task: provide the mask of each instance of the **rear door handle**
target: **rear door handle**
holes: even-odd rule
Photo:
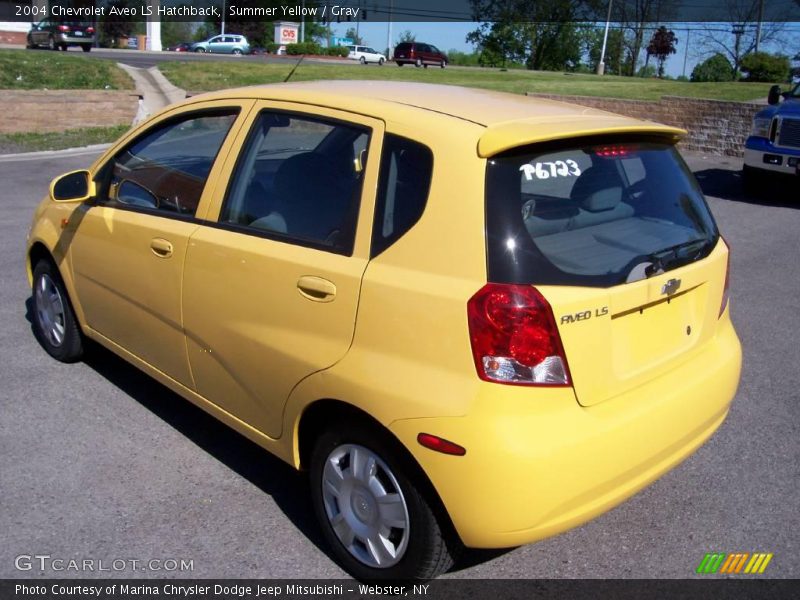
[[[310,300],[320,302],[330,302],[335,298],[336,292],[336,287],[334,283],[326,279],[315,276],[301,276],[297,283],[297,288],[301,295]]]
[[[151,251],[157,256],[161,258],[168,258],[172,256],[173,252],[173,245],[168,240],[161,238],[155,238],[151,240],[150,245]]]

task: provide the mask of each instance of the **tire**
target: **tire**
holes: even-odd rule
[[[359,62],[363,65],[366,65],[366,60],[364,56],[362,56],[359,58]]]
[[[91,51],[91,45],[85,44],[81,46],[82,50],[82,51],[87,53]]]
[[[454,535],[446,534],[420,487],[416,466],[398,443],[372,426],[350,420],[333,424],[319,437],[312,453],[310,470],[312,502],[324,536],[339,564],[358,580],[387,580],[430,579],[449,569],[460,546]],[[352,473],[351,463],[365,465],[360,475]],[[393,501],[379,503],[377,498],[393,494]],[[382,515],[379,506],[385,507],[387,514]],[[384,492],[376,496],[376,490]]]
[[[32,37],[28,34],[26,41],[27,41],[26,46],[27,49],[35,49],[39,46],[32,41]]]
[[[415,67],[417,67],[418,68],[423,66],[423,62],[422,60],[418,58],[415,62]]]
[[[447,65],[447,61],[443,60],[442,60],[440,64],[440,68],[443,69],[445,69]]]
[[[397,62],[397,66],[399,67],[403,67],[404,65],[405,64],[401,62]]]
[[[48,49],[52,51],[56,51],[59,47],[56,45],[54,37],[51,34],[48,39]]]
[[[66,44],[61,44],[60,46],[60,50],[64,52],[67,52],[68,50],[68,45]]]
[[[385,62],[383,58],[380,58],[378,61],[378,65],[381,66],[383,66],[384,62]]]
[[[764,183],[764,175],[762,171],[758,169],[744,165],[741,175],[742,187],[745,194],[749,196],[759,196],[762,190],[762,187]]]
[[[198,48],[194,50],[196,51],[194,52],[199,53],[204,53],[206,52],[205,49],[201,48]]]
[[[32,323],[35,337],[49,355],[60,362],[74,362],[80,359],[83,353],[83,337],[74,314],[72,306],[58,269],[51,260],[45,259],[40,261],[34,266],[32,291],[33,305]]]
[[[239,49],[234,49],[232,52],[233,55],[237,55],[238,56],[242,55],[242,51]]]

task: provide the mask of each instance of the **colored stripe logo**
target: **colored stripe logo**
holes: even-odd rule
[[[764,573],[768,565],[773,557],[773,553],[706,553],[696,570],[697,574],[760,574]]]

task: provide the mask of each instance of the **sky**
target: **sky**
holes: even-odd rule
[[[468,52],[474,51],[474,47],[465,41],[466,35],[477,28],[478,24],[474,22],[443,23],[419,22],[394,22],[392,26],[392,40],[396,41],[400,34],[406,30],[412,31],[418,40],[433,44],[445,51],[452,49]],[[686,59],[685,76],[689,77],[694,66],[707,56],[701,56],[698,32],[688,33],[689,43],[687,55],[687,34],[686,27],[698,27],[698,24],[689,24],[675,23],[667,26],[674,31],[678,39],[676,53],[666,60],[665,69],[667,74],[674,77],[684,74],[684,59]],[[368,23],[360,22],[359,31],[366,44],[372,46],[379,52],[383,52],[387,45],[388,24],[384,22],[378,23]],[[772,52],[780,52],[793,56],[800,51],[800,24],[792,23],[788,28],[793,31],[786,36],[790,41],[786,48],[768,44],[762,49]],[[356,24],[352,22],[333,25],[332,29],[335,35],[342,36],[349,27]],[[730,28],[730,24],[708,24],[711,26],[725,29]]]

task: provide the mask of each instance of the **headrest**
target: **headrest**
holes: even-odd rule
[[[622,188],[618,186],[598,190],[590,194],[583,200],[581,204],[584,209],[591,212],[599,212],[613,209],[622,201]]]

